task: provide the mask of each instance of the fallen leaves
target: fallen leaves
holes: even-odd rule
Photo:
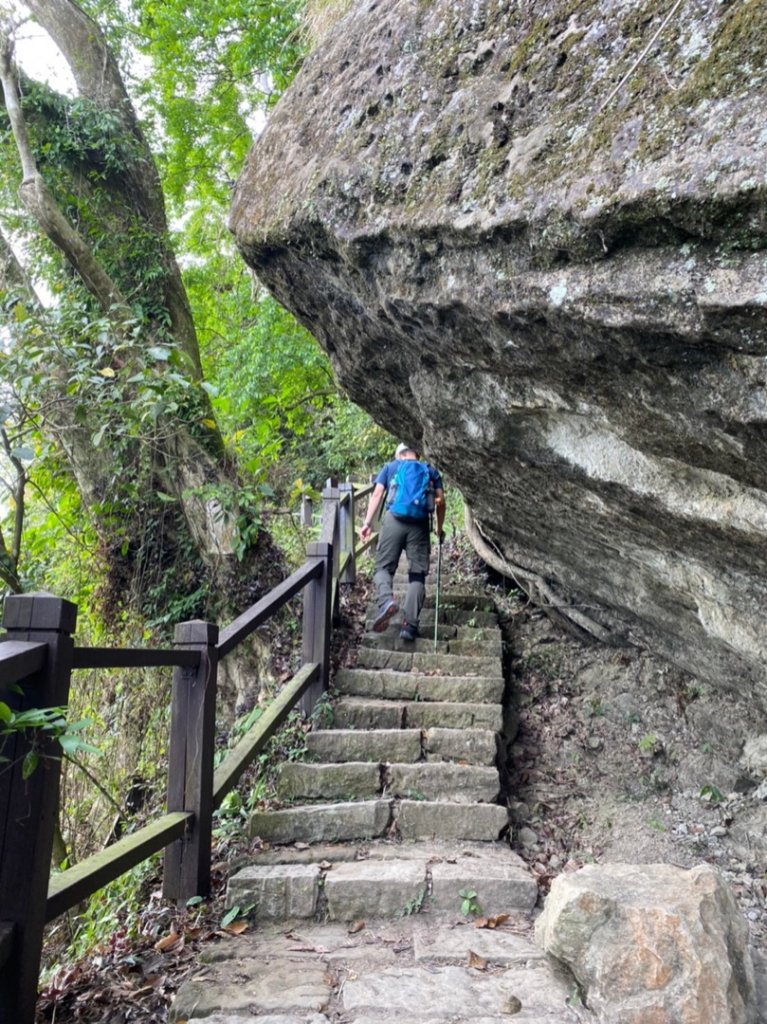
[[[485,917],[478,917],[473,922],[473,926],[478,929],[495,929],[502,925],[509,920],[510,914],[503,914]]]
[[[468,952],[468,967],[481,971],[486,971],[488,966],[488,961],[470,949]]]

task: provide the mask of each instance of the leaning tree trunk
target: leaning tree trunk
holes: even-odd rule
[[[83,288],[83,302],[106,328],[108,343],[93,346],[92,367],[75,386],[65,346],[51,347],[43,427],[64,454],[112,564],[141,559],[150,546],[159,572],[178,571],[192,590],[204,574],[210,583],[215,613],[226,618],[254,600],[273,580],[263,566],[278,563],[267,534],[261,534],[257,546],[239,550],[231,497],[239,492],[236,469],[227,456],[202,380],[201,362],[193,318],[175,255],[170,245],[164,198],[157,169],[115,60],[99,27],[72,0],[28,0],[28,7],[62,52],[75,78],[81,102],[93,118],[109,115],[114,142],[108,155],[95,147],[71,148],[49,182],[42,164],[40,144],[52,124],[65,131],[69,99],[52,94],[29,105],[21,91],[9,33],[0,40],[0,79],[21,173],[19,197],[30,218],[64,258]],[[150,389],[173,391],[173,400],[164,402],[144,434],[135,411]],[[146,577],[138,571],[132,575],[136,604],[142,605],[141,581]],[[235,669],[236,676],[253,688],[254,673]],[[142,240],[141,258],[135,257],[125,241]],[[92,405],[111,388],[119,400]],[[191,547],[193,564],[178,565]],[[103,421],[94,425],[93,416],[103,410]],[[129,564],[120,580],[131,577]],[[220,495],[228,495],[227,513]]]

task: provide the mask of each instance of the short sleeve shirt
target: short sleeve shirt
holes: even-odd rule
[[[386,464],[379,473],[374,483],[382,485],[388,491],[391,482],[403,460],[395,460]],[[443,482],[440,474],[434,467],[427,463],[423,463],[428,467],[430,479],[435,490],[444,490]]]

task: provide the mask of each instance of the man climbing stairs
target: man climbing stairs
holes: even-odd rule
[[[209,1024],[237,1024],[242,1018],[277,1024],[327,1024],[332,1020],[376,1024],[404,1011],[417,1021],[505,1021],[511,1013],[520,1024],[561,1024],[579,1019],[567,1006],[563,984],[552,977],[530,939],[530,915],[538,896],[536,882],[505,840],[508,821],[498,770],[502,748],[504,684],[501,635],[491,600],[443,586],[435,652],[433,593],[428,593],[420,629],[431,634],[409,642],[399,637],[401,615],[393,617],[384,633],[372,632],[373,607],[355,667],[336,672],[329,706],[308,735],[306,760],[282,765],[277,788],[282,807],[252,815],[249,830],[265,844],[261,853],[229,880],[228,904],[254,907],[256,930],[232,943],[231,956],[217,954],[202,980],[185,984],[174,1005],[171,1021],[205,1017]]]

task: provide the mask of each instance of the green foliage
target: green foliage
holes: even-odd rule
[[[411,916],[421,912],[424,906],[427,893],[425,888],[421,888],[411,899],[406,902],[402,912],[402,916]]]
[[[699,796],[701,800],[708,803],[717,804],[722,803],[725,798],[723,793],[713,784],[706,784],[701,788]]]
[[[101,751],[83,740],[82,732],[93,724],[92,720],[84,719],[73,722],[67,722],[67,709],[62,707],[14,711],[4,702],[0,702],[0,762],[10,762],[2,753],[9,739],[17,734],[24,734],[31,742],[31,747],[24,756],[22,767],[22,778],[27,779],[38,766],[41,757],[40,748],[42,740],[57,740],[64,756],[71,757],[80,751],[99,755]]]
[[[459,891],[459,895],[462,899],[461,908],[461,913],[465,916],[481,914],[481,909],[477,901],[477,893],[474,889],[465,888]]]

